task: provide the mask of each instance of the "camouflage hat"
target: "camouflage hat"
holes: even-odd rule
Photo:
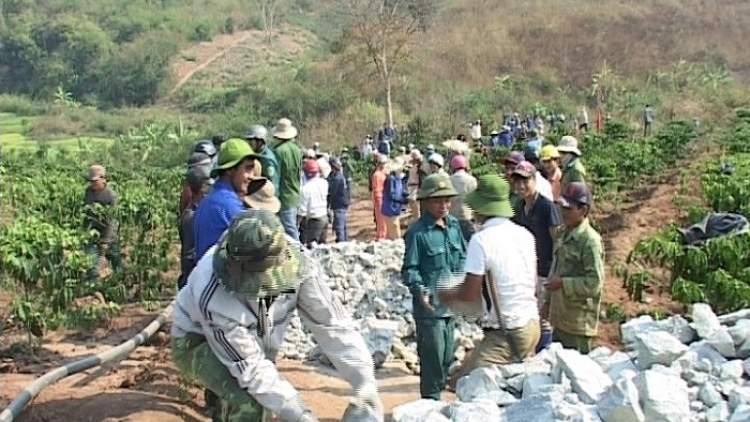
[[[450,179],[447,175],[441,174],[433,174],[426,177],[418,191],[417,198],[419,200],[430,198],[451,197],[456,196],[458,193],[454,188]]]
[[[282,293],[295,291],[299,287],[301,272],[304,267],[304,257],[299,246],[288,241],[282,224],[278,217],[270,211],[262,209],[252,209],[244,211],[236,216],[229,228],[218,244],[213,260],[214,272],[226,290],[244,298],[266,297]]]

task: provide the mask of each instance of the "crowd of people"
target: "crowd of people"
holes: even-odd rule
[[[523,361],[545,346],[541,326],[552,326],[552,339],[586,354],[597,336],[604,270],[602,239],[587,220],[594,202],[575,136],[566,135],[555,145],[545,143],[539,123],[523,137],[519,128],[529,125],[519,122],[511,139],[523,147],[502,157],[503,174],[471,175],[469,142],[463,137],[450,144],[445,158],[430,144],[423,152],[411,145],[365,154],[375,164],[370,183],[377,239],[405,239],[402,281],[411,290],[421,371],[420,395],[434,400],[477,367]],[[346,217],[353,184],[346,150],[337,158],[321,152],[317,143],[305,151],[295,140],[299,131],[285,117],[269,130],[261,125],[250,126],[243,139],[219,136],[196,143],[190,156],[180,206],[181,272],[172,328],[172,351],[178,369],[206,388],[206,403],[215,421],[261,421],[269,411],[288,422],[317,421],[295,388],[278,373],[274,362],[294,309],[354,392],[353,406],[368,410],[383,422],[383,407],[378,392],[373,360],[353,318],[327,287],[325,272],[306,246],[326,242],[327,227],[332,226],[337,241],[347,241]],[[484,337],[453,376],[447,373],[456,347],[454,336],[456,308],[469,304],[485,319]],[[89,253],[107,256],[115,266],[119,264],[115,222],[91,219],[90,226],[103,233]],[[97,164],[90,171],[86,202],[114,206],[118,197],[106,184],[106,170]],[[482,141],[480,120],[473,124],[471,138]],[[411,218],[403,234],[401,216],[406,214]],[[395,132],[382,131],[390,147]]]

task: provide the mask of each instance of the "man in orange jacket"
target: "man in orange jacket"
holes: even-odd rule
[[[374,210],[376,227],[376,240],[386,239],[387,233],[386,219],[382,212],[383,197],[385,182],[387,175],[385,167],[389,159],[386,155],[380,154],[377,159],[377,164],[376,169],[372,176],[372,198]]]

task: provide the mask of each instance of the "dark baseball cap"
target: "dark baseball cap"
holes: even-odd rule
[[[190,155],[187,163],[189,168],[198,165],[207,164],[211,162],[211,157],[203,152],[195,152]]]
[[[586,184],[581,182],[572,182],[565,188],[557,202],[564,208],[569,208],[575,206],[592,205],[593,199],[590,190]]]
[[[522,153],[517,151],[513,151],[508,154],[508,155],[503,157],[500,159],[500,163],[505,164],[509,163],[513,164],[517,164],[522,162],[524,161],[524,157]]]

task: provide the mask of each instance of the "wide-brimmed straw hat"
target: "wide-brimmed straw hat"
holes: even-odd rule
[[[269,296],[294,291],[298,288],[301,280],[301,273],[305,266],[305,258],[298,245],[288,241],[282,224],[278,217],[270,211],[262,209],[249,209],[237,215],[227,231],[219,241],[213,260],[213,270],[219,281],[227,291],[244,299]]]
[[[278,121],[276,125],[272,131],[274,137],[279,139],[286,140],[295,138],[298,134],[298,130],[293,125],[291,121],[287,118],[283,118]]]
[[[581,156],[582,154],[578,146],[578,141],[575,137],[568,135],[561,137],[557,147],[558,152],[563,153],[567,152],[568,153],[572,153],[577,156]]]
[[[252,194],[248,195],[243,198],[246,205],[253,209],[264,209],[270,211],[275,214],[279,212],[281,206],[280,201],[275,194],[275,188],[273,183],[264,183],[261,188]]]
[[[509,198],[510,192],[510,186],[506,179],[496,174],[488,174],[479,177],[476,189],[465,196],[465,204],[472,209],[477,214],[490,217],[503,217],[510,218],[514,216],[514,211]]]

